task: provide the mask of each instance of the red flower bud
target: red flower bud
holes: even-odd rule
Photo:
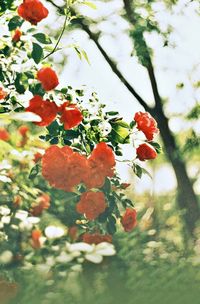
[[[135,227],[137,225],[137,221],[136,216],[137,218],[137,213],[135,209],[127,208],[124,215],[123,216],[121,220],[122,225],[125,231],[128,232],[132,231]]]
[[[38,229],[36,229],[32,231],[31,238],[31,244],[34,249],[38,249],[41,248],[41,244],[40,239],[42,235],[42,232]]]
[[[52,68],[48,67],[43,67],[45,68],[41,68],[37,73],[37,78],[41,83],[42,86],[45,91],[49,91],[55,88],[59,83],[58,77],[57,76],[55,72]]]
[[[12,41],[17,42],[20,40],[22,33],[19,29],[16,29],[12,38]]]
[[[71,129],[75,127],[80,124],[83,118],[83,116],[81,112],[75,104],[69,104],[69,102],[65,102],[61,107],[60,109],[61,113],[61,117],[60,120],[64,125],[64,129],[67,130]]]
[[[147,160],[154,159],[157,157],[157,153],[153,147],[145,143],[143,144],[141,144],[136,150],[137,156],[139,159],[139,160],[143,161]]]
[[[23,125],[18,128],[18,132],[20,133],[22,137],[26,137],[28,130],[29,132],[29,127],[25,125]]]
[[[7,141],[9,141],[10,137],[10,136],[8,132],[5,128],[0,128],[0,140]]]
[[[7,93],[3,90],[4,89],[0,87],[0,100],[4,99],[7,95]]]
[[[32,24],[35,25],[43,19],[47,17],[49,12],[39,0],[24,0],[22,4],[20,5],[19,6],[17,11],[19,16],[28,21]]]
[[[41,122],[35,122],[36,125],[41,126],[47,126],[53,122],[56,117],[58,109],[58,108],[54,102],[50,102],[49,100],[43,100],[41,96],[37,95],[36,95],[29,101],[29,105],[26,109],[27,112],[31,112],[36,114],[40,116],[41,118]]]

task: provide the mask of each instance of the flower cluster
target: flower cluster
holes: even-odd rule
[[[61,148],[54,145],[48,148],[42,158],[42,173],[44,177],[53,187],[67,191],[72,191],[74,187],[81,183],[84,183],[88,189],[95,188],[100,188],[104,184],[106,176],[112,177],[114,174],[115,159],[114,154],[111,148],[105,143],[101,141],[94,149],[88,159],[79,153],[72,150],[69,146],[65,146]]]
[[[136,122],[138,130],[143,132],[146,137],[146,139],[150,142],[153,140],[155,135],[159,133],[159,131],[157,127],[157,123],[153,117],[147,112],[137,112],[134,117],[134,121]],[[143,143],[136,149],[136,153],[139,160],[143,161],[147,160],[154,159],[157,157],[157,153],[155,149],[150,144],[144,143]]]

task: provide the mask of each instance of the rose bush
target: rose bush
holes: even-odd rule
[[[132,202],[127,196],[125,191],[129,184],[122,182],[116,168],[116,162],[123,161],[122,145],[131,145],[133,151],[128,164],[140,178],[143,171],[139,161],[154,159],[160,151],[159,144],[152,140],[158,132],[156,121],[148,113],[136,112],[133,120],[127,123],[121,117],[118,112],[106,111],[105,105],[101,104],[93,92],[88,99],[84,91],[67,86],[60,88],[59,77],[46,59],[57,50],[54,46],[50,54],[48,48],[52,43],[51,38],[39,31],[38,23],[48,16],[49,12],[39,0],[25,0],[12,11],[7,10],[7,15],[0,18],[6,32],[2,37],[0,52],[1,69],[0,74],[0,114],[4,123],[0,130],[0,171],[1,190],[0,215],[0,241],[3,254],[0,258],[0,263],[4,265],[22,265],[29,269],[35,265],[40,268],[42,264],[46,270],[62,269],[63,265],[70,262],[69,267],[77,263],[82,264],[85,260],[97,263],[102,262],[102,256],[113,255],[115,251],[112,243],[112,237],[118,229],[130,232],[136,227],[136,211]],[[65,17],[69,24],[72,17],[70,5],[66,4]],[[138,140],[139,132],[147,137]],[[99,249],[102,241],[106,247]]]

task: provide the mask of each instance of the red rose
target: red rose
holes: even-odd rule
[[[42,120],[40,121],[42,122],[34,122],[39,126],[47,126],[53,122],[56,117],[58,109],[58,108],[54,102],[50,102],[49,100],[43,100],[41,96],[37,95],[36,95],[29,101],[29,105],[26,109],[27,112],[31,112],[36,114],[40,116]]]
[[[56,146],[52,146],[47,149],[42,159],[42,172],[43,176],[53,187],[67,191],[72,191],[72,188],[83,182],[86,173],[88,169],[87,166],[87,159],[83,156],[77,153],[74,153],[70,147],[66,147],[60,148]]]
[[[125,231],[128,232],[132,231],[135,227],[137,225],[137,221],[136,216],[137,218],[137,214],[135,209],[127,208],[124,215],[123,216],[121,220],[122,225]]]
[[[145,143],[143,144],[141,144],[136,150],[137,157],[142,161],[146,160],[155,159],[157,157],[157,153],[153,147]]]
[[[20,40],[22,33],[19,29],[16,29],[12,38],[12,41],[17,42]]]
[[[4,89],[0,87],[0,100],[4,99],[7,95],[7,93],[3,90]]]
[[[38,249],[41,248],[41,244],[40,239],[42,235],[41,231],[38,229],[36,229],[32,231],[31,238],[31,244],[34,249]]]
[[[99,188],[103,186],[105,181],[106,174],[105,173],[104,167],[103,165],[98,163],[98,164],[94,161],[89,159],[88,162],[88,170],[86,173],[84,180],[84,182],[88,189],[95,188]]]
[[[34,216],[38,216],[42,214],[42,212],[50,207],[50,197],[49,195],[45,193],[38,197],[38,198],[36,202],[36,205],[33,206],[31,210],[31,214]]]
[[[96,245],[100,243],[105,242],[112,243],[112,236],[108,234],[106,235],[104,235],[97,233],[92,234],[88,233],[84,233],[82,237],[83,242],[90,244],[96,244]]]
[[[18,128],[18,132],[20,133],[22,137],[25,137],[26,136],[28,131],[29,131],[29,127],[25,125],[23,125]]]
[[[19,16],[28,21],[32,24],[35,25],[43,19],[47,17],[49,12],[48,11],[39,0],[24,0],[22,4],[20,5],[19,6],[17,11]]]
[[[97,218],[100,214],[104,212],[107,206],[105,199],[105,197],[103,192],[94,192],[90,191],[82,194],[79,202],[76,207],[77,212],[85,215],[88,220],[93,220]]]
[[[153,140],[154,134],[157,134],[159,131],[157,127],[157,123],[153,117],[147,112],[143,113],[144,112],[137,112],[134,117],[135,122],[136,120],[138,130],[142,131],[144,133],[146,137],[149,141]]]
[[[66,153],[63,152],[62,149],[57,146],[53,145],[52,146],[48,148],[42,158],[42,173],[43,177],[47,180],[52,187],[63,190],[67,190],[67,178],[66,173],[68,170],[68,163],[66,157]]]
[[[61,109],[61,115],[60,120],[64,125],[64,129],[67,130],[71,129],[75,127],[80,124],[83,119],[83,116],[81,112],[75,104],[69,104],[69,102],[66,102],[61,106],[60,111]]]
[[[102,187],[105,181],[105,177],[107,176],[112,177],[114,174],[115,159],[113,151],[105,142],[100,142],[102,143],[97,144],[88,160],[89,168],[88,173],[84,181],[87,187],[90,188],[97,188]]]
[[[109,170],[115,166],[115,157],[112,148],[108,146],[105,142],[100,142],[102,143],[98,143],[92,152],[92,153],[89,159],[92,160],[97,163],[105,165],[104,166],[106,172],[108,168]],[[110,173],[110,170],[107,171]]]
[[[7,141],[9,141],[10,137],[10,136],[8,132],[5,128],[0,128],[0,140]]]
[[[45,91],[49,91],[55,88],[59,83],[58,77],[57,76],[55,72],[52,68],[48,67],[43,67],[45,68],[41,68],[37,73],[37,78],[41,83],[42,86]]]

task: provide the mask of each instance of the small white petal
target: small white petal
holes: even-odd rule
[[[95,252],[98,254],[105,256],[112,256],[116,254],[116,252],[114,246],[111,244],[106,242],[102,242],[104,243],[101,243],[97,245],[96,246]]]
[[[49,226],[45,228],[45,235],[48,237],[46,238],[53,239],[62,237],[65,233],[64,229],[61,227],[53,226]]]
[[[90,253],[92,254],[87,254],[85,255],[85,259],[93,263],[98,264],[102,262],[103,258],[101,255],[94,253]]]
[[[94,248],[93,246],[83,242],[78,242],[80,243],[75,243],[70,245],[68,248],[68,249],[70,252],[77,251],[88,252],[92,252]]]

